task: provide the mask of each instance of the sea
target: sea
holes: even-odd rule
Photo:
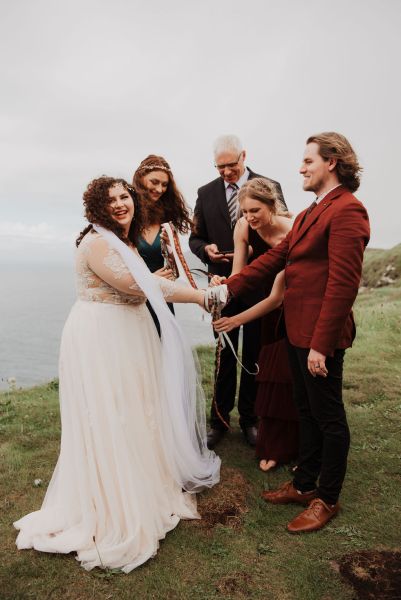
[[[64,323],[76,298],[75,279],[72,265],[64,264],[36,264],[32,265],[12,264],[0,264],[0,390],[6,390],[12,387],[23,388],[45,383],[58,376],[58,358],[61,335]],[[213,336],[209,316],[196,305],[176,305],[176,316],[192,346],[213,344]],[[206,278],[200,278],[197,283],[202,287],[207,287]]]

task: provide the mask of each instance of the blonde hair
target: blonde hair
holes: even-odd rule
[[[289,212],[280,199],[277,193],[276,187],[272,182],[258,176],[257,178],[249,179],[240,189],[238,193],[238,199],[240,204],[247,197],[265,204],[270,210],[273,215],[291,218],[292,214]]]

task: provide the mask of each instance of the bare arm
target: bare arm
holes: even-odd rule
[[[279,307],[283,301],[284,291],[284,271],[281,271],[276,277],[270,295],[265,299],[248,309],[232,317],[224,317],[214,322],[213,325],[217,332],[229,331],[264,315]]]
[[[248,236],[248,225],[245,219],[242,217],[236,224],[234,230],[234,252],[233,265],[231,275],[238,274],[247,263],[249,251]]]
[[[292,232],[290,231],[282,242],[275,247],[269,250],[254,260],[250,264],[243,268],[241,272],[232,276],[225,282],[231,295],[235,297],[251,293],[255,290],[259,290],[261,286],[273,281],[275,276],[285,267],[288,250]]]
[[[249,251],[248,238],[248,225],[243,217],[237,221],[234,230],[233,238],[234,242],[234,250],[232,271],[230,276],[240,272],[247,263]],[[210,281],[209,285],[214,286],[222,284],[226,278],[215,274]]]

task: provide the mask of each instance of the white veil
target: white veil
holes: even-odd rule
[[[161,433],[163,446],[169,450],[166,454],[172,462],[170,466],[174,478],[180,486],[189,492],[198,492],[207,487],[211,487],[219,481],[220,465],[220,458],[207,448],[206,435],[205,397],[199,381],[192,352],[176,320],[168,308],[156,279],[150,272],[142,259],[133,252],[112,232],[97,225],[93,225],[94,229],[105,238],[109,245],[119,253],[134,279],[152,305],[160,324],[162,354],[161,375]]]

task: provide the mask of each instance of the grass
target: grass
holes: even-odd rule
[[[295,506],[269,506],[259,498],[262,488],[273,488],[290,477],[285,467],[267,476],[259,471],[252,450],[245,445],[236,422],[233,432],[226,436],[219,449],[224,465],[222,483],[199,499],[200,510],[205,516],[204,522],[183,522],[162,541],[157,557],[128,575],[115,574],[98,570],[86,573],[71,556],[49,555],[32,551],[16,551],[12,522],[26,513],[39,508],[57,457],[60,435],[57,388],[55,383],[33,389],[8,392],[0,395],[0,600],[50,599],[77,600],[187,599],[196,600],[232,599],[351,600],[356,594],[341,578],[334,565],[343,555],[366,549],[400,549],[400,498],[401,420],[401,287],[397,285],[375,289],[360,294],[356,307],[358,337],[355,346],[347,352],[344,385],[345,398],[352,435],[348,472],[342,496],[343,510],[329,526],[313,535],[291,536],[283,527],[300,510]],[[247,510],[212,527],[207,527],[208,513],[216,503],[229,501],[237,485]],[[207,397],[211,396],[213,357],[209,348],[199,348],[199,354]],[[42,479],[42,485],[35,488],[34,479]]]
[[[369,287],[378,287],[389,284],[392,281],[396,283],[400,281],[401,275],[401,244],[399,244],[388,250],[378,249],[368,249],[365,254],[364,261],[362,279],[363,285]]]

